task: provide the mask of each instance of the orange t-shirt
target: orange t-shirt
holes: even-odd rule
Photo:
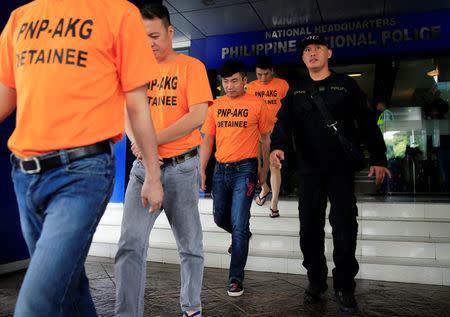
[[[0,37],[0,82],[9,87],[17,89],[17,99],[16,127],[8,142],[11,151],[21,157],[28,157],[56,150],[87,145],[111,138],[116,142],[124,136],[124,93],[144,85],[153,79],[157,70],[157,64],[147,38],[139,10],[132,4],[124,0],[67,0],[63,1],[43,0],[36,0],[13,11]]]
[[[206,102],[211,104],[213,99],[205,67],[203,63],[192,57],[181,54],[178,54],[173,60],[159,65],[160,77],[150,82],[148,86],[148,100],[155,129],[158,132],[168,127],[189,112],[189,107],[197,104]],[[192,148],[201,144],[202,140],[199,130],[195,129],[193,132],[180,139],[164,144],[159,145],[158,149],[160,157],[168,158],[185,152]]]
[[[215,100],[213,104],[208,110],[208,114],[205,122],[201,130],[204,134],[215,135],[216,139],[216,151],[215,156],[218,161],[224,163],[234,162],[249,158],[256,158],[259,154],[259,135],[270,132],[272,126],[266,104],[262,99],[246,93],[243,97],[232,99],[225,95]]]
[[[253,81],[247,85],[247,93],[263,98],[267,105],[273,123],[277,121],[276,115],[281,107],[281,103],[280,100],[285,97],[289,88],[288,84],[285,80],[278,78],[274,78],[267,84],[263,84],[258,80]]]

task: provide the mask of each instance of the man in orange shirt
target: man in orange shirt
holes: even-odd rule
[[[198,148],[202,140],[198,128],[204,122],[208,107],[213,101],[205,67],[199,60],[175,52],[172,47],[172,41],[174,30],[166,7],[156,4],[152,4],[141,9],[141,13],[148,38],[160,68],[160,77],[150,82],[148,89],[148,100],[157,134],[158,150],[163,162],[161,169],[165,197],[162,205],[172,229],[178,248],[180,259],[181,280],[180,303],[185,316],[199,316],[201,312],[201,303],[200,298],[204,264],[202,238],[202,230],[198,208],[200,181]],[[138,159],[134,162],[125,196],[124,210],[119,248],[115,259],[116,295],[116,316],[142,316],[144,308],[144,297],[146,274],[146,263],[150,232],[162,209],[150,214],[143,209],[138,196],[142,186],[142,181],[146,172],[141,160],[140,149],[134,142],[133,129],[127,129],[127,134],[133,144],[132,149]]]
[[[136,7],[127,1],[88,0],[46,1],[37,0],[14,10],[0,38],[0,122],[16,109],[16,127],[8,142],[13,166],[12,176],[19,208],[22,231],[31,255],[31,260],[19,293],[14,316],[97,316],[89,290],[84,264],[94,232],[112,193],[115,171],[115,161],[112,144],[123,137],[125,100],[137,142],[141,146],[149,176],[143,179],[142,204],[151,204],[150,211],[157,210],[163,201],[155,134],[146,103],[145,85],[153,79],[152,70],[157,66],[150,47],[145,41],[145,32]]]
[[[254,187],[265,182],[269,166],[270,131],[272,126],[265,102],[260,98],[245,93],[244,88],[247,81],[246,68],[243,63],[235,60],[231,60],[224,63],[220,70],[223,85],[226,95],[215,100],[213,106],[209,109],[206,121],[202,128],[204,138],[200,153],[200,162],[202,177],[202,190],[206,190],[206,168],[212,149],[215,137],[216,143],[216,163],[212,188],[214,221],[220,227],[232,234],[232,245],[228,292],[228,296],[239,296],[243,294],[244,269],[247,260],[249,240],[251,234],[249,229],[250,209],[254,194]],[[261,138],[263,150],[264,165],[258,173],[259,138]]]
[[[256,61],[255,67],[257,79],[247,85],[247,93],[263,98],[266,103],[269,110],[270,116],[273,123],[277,120],[276,115],[281,106],[281,99],[284,98],[289,88],[288,84],[285,80],[274,77],[274,70],[272,60],[266,56],[260,56]],[[270,181],[272,193],[270,212],[269,216],[272,218],[279,217],[278,201],[282,179],[280,169],[270,165]],[[261,191],[255,198],[256,202],[259,206],[263,205],[270,190],[266,182],[264,182],[261,187]]]

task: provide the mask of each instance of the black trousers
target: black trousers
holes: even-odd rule
[[[356,198],[354,194],[354,171],[343,169],[329,174],[317,175],[299,175],[299,208],[300,230],[300,247],[304,257],[303,265],[307,270],[308,277],[310,282],[317,285],[325,285],[328,271],[325,255],[325,233],[324,229],[325,223],[325,213],[328,197],[331,207],[329,217],[329,221],[332,228],[333,243],[334,247],[333,254],[334,265],[333,274],[334,289],[344,291],[354,291],[356,284],[354,278],[359,270],[359,266],[355,256],[358,225],[356,220],[357,214]]]

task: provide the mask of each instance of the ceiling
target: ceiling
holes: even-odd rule
[[[316,24],[324,24],[338,21],[374,17],[394,16],[398,15],[439,10],[450,8],[450,1],[446,0],[372,0],[368,1],[354,0],[337,1],[333,0],[164,0],[163,4],[167,6],[171,15],[171,22],[175,28],[174,47],[189,46],[191,40],[200,39],[211,36],[243,32],[258,31],[283,27]]]

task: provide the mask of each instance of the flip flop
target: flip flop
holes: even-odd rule
[[[183,315],[184,316],[191,317],[195,316],[199,316],[201,313],[201,311],[197,311],[193,313],[190,315],[185,311]]]
[[[270,191],[264,196],[262,197],[260,196],[260,192],[255,199],[256,204],[259,206],[263,206]],[[257,199],[258,199],[260,203],[258,203]]]
[[[280,216],[279,211],[279,210],[274,211],[271,207],[270,209],[271,213],[270,212],[269,217],[274,218],[276,218]],[[274,215],[272,214],[277,213]]]

